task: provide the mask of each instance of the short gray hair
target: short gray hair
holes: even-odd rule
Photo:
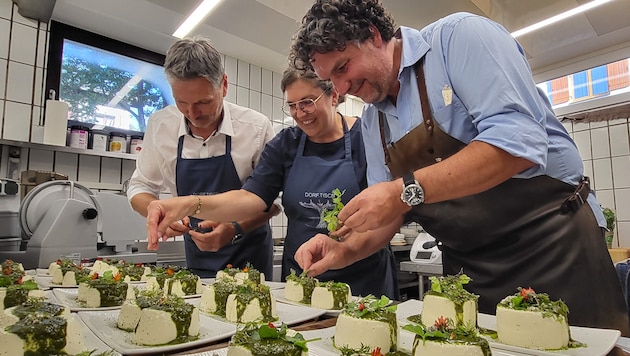
[[[203,77],[209,80],[214,86],[218,87],[221,85],[224,72],[221,55],[214,47],[209,39],[199,36],[196,36],[188,38],[180,39],[171,46],[167,52],[164,66],[166,75],[168,80],[188,80]]]

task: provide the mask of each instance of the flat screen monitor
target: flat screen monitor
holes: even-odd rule
[[[73,124],[80,123],[90,127],[97,125],[108,131],[116,131],[131,134],[145,131],[148,120],[152,113],[173,103],[172,92],[163,70],[164,59],[163,55],[58,22],[51,21],[46,92],[69,105],[69,122]]]

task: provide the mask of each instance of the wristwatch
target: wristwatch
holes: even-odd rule
[[[231,242],[233,245],[238,243],[242,238],[244,234],[244,232],[242,228],[238,222],[234,221],[231,222],[235,230],[235,234]]]
[[[403,175],[403,189],[400,197],[402,201],[411,207],[418,206],[424,202],[424,193],[423,189],[415,178],[412,172],[410,172]]]

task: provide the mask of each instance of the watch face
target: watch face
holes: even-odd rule
[[[402,200],[410,206],[415,206],[421,204],[424,200],[424,196],[422,188],[417,185],[413,184],[413,185],[406,186],[403,192]]]

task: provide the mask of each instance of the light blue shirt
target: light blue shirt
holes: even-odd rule
[[[473,141],[481,141],[500,148],[514,156],[524,158],[537,164],[531,168],[518,174],[513,178],[529,178],[541,175],[547,175],[576,186],[583,175],[583,164],[575,143],[555,115],[545,94],[537,88],[522,48],[502,26],[484,17],[466,13],[456,13],[435,22],[420,31],[401,26],[403,48],[398,76],[400,89],[395,107],[387,100],[377,103],[366,105],[362,116],[363,134],[368,164],[367,176],[369,185],[392,179],[385,163],[378,122],[378,110],[386,114],[390,142],[395,142],[421,123],[422,115],[416,79],[413,66],[420,58],[425,57],[424,69],[429,99],[434,117],[440,128],[453,137],[467,144]],[[605,227],[605,218],[592,191],[588,200],[601,227]],[[452,99],[447,98],[452,92]]]

